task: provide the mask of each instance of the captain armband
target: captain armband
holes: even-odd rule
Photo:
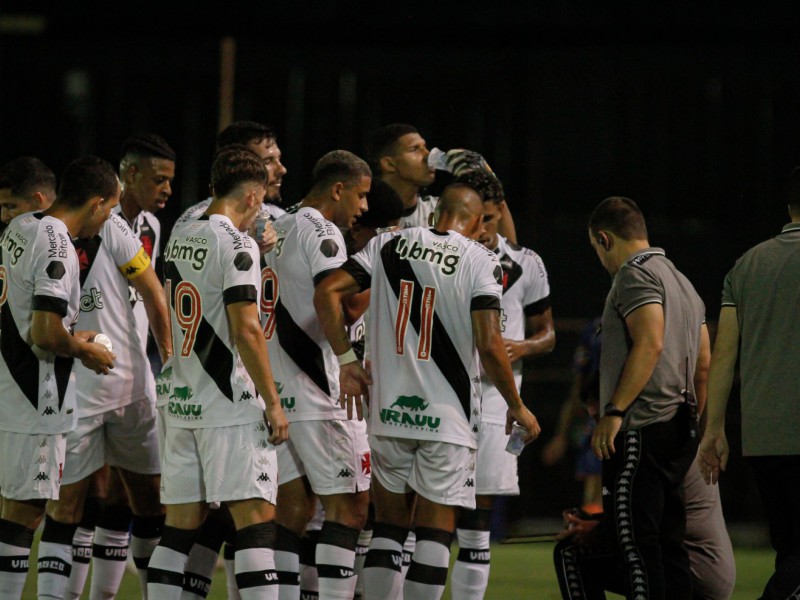
[[[130,261],[119,267],[120,272],[129,280],[133,280],[143,273],[146,268],[150,265],[151,260],[145,249],[142,247]]]

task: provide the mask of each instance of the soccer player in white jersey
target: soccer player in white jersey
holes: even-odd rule
[[[233,144],[241,144],[247,147],[262,159],[267,170],[268,176],[264,207],[273,220],[286,212],[278,205],[282,202],[280,196],[282,180],[287,171],[281,161],[281,151],[277,143],[277,138],[274,130],[269,125],[248,121],[236,121],[225,128],[217,135],[217,150]],[[210,197],[187,208],[176,221],[176,225],[197,217],[205,211],[211,201]]]
[[[213,201],[203,216],[174,229],[165,250],[165,286],[171,310],[174,359],[160,378],[160,386],[169,386],[165,439],[162,457],[162,502],[167,505],[167,517],[161,540],[148,567],[148,597],[168,600],[181,597],[188,554],[208,511],[208,502],[225,503],[236,525],[236,579],[243,600],[278,597],[273,555],[275,501],[277,493],[277,463],[274,446],[287,439],[288,426],[274,382],[259,317],[259,255],[255,241],[241,231],[256,215],[264,196],[267,177],[265,167],[250,151],[234,148],[218,153],[212,168]]]
[[[0,520],[0,598],[20,599],[27,572],[33,535],[44,513],[46,499],[58,499],[65,449],[65,434],[75,427],[75,381],[72,358],[79,357],[85,366],[99,373],[108,373],[113,366],[113,355],[102,345],[88,341],[95,332],[72,332],[79,308],[80,287],[78,257],[71,241],[73,237],[91,237],[96,235],[119,199],[120,189],[117,177],[108,163],[96,157],[85,157],[70,164],[64,171],[56,202],[43,213],[28,213],[14,218],[0,240],[0,388],[4,391],[0,406],[0,488],[4,497]],[[71,538],[60,553],[61,559],[38,563],[40,572],[67,570],[71,560]],[[42,556],[51,556],[55,540],[43,539],[38,548]]]
[[[497,178],[481,171],[473,171],[456,178],[481,193],[483,200],[483,231],[478,241],[497,255],[502,269],[503,296],[501,300],[500,327],[503,340],[512,368],[517,389],[522,386],[522,358],[548,354],[555,346],[555,332],[550,305],[550,292],[546,270],[539,256],[534,252],[511,243],[497,233],[504,200],[502,186]],[[495,495],[518,495],[517,456],[504,451],[509,438],[505,431],[506,405],[502,396],[485,374],[482,378],[482,409],[475,483],[476,509],[462,511],[457,522],[458,556],[451,575],[451,586],[454,597],[466,600],[479,600],[483,598],[488,584],[490,561],[490,517]]]
[[[155,384],[146,351],[147,339],[140,336],[130,299],[129,284],[133,286],[141,298],[163,362],[173,353],[164,293],[148,254],[120,216],[113,213],[97,236],[75,242],[80,264],[81,300],[77,328],[102,332],[111,340],[117,358],[114,370],[107,376],[98,376],[80,365],[75,365],[78,426],[67,435],[67,448],[60,498],[49,502],[43,536],[74,536],[77,562],[84,570],[82,582],[68,573],[39,573],[39,593],[58,598],[65,596],[68,578],[71,582],[69,597],[80,597],[92,550],[93,530],[84,522],[81,530],[76,530],[86,511],[98,512],[95,499],[87,498],[93,475],[108,464],[116,468],[129,494],[133,509],[134,555],[144,589],[146,585],[146,564],[157,542],[164,519],[159,497],[160,470],[155,409]],[[112,597],[118,589],[119,581],[93,577],[91,598]],[[154,540],[149,544],[139,544],[141,539]]]
[[[319,598],[352,598],[355,581],[353,571],[356,541],[367,515],[370,464],[369,451],[364,424],[350,421],[338,402],[338,364],[323,334],[312,301],[315,285],[346,260],[346,248],[340,228],[348,229],[367,206],[366,196],[371,184],[371,171],[364,161],[347,151],[335,150],[323,156],[313,168],[311,189],[294,210],[279,218],[274,224],[278,237],[277,249],[264,255],[262,317],[279,392],[290,423],[290,442],[278,450],[280,480],[277,519],[276,565],[281,579],[281,598],[299,597],[298,584],[300,538],[315,509],[314,494],[321,500],[326,514],[315,553],[319,577]]]
[[[342,365],[340,375],[340,398],[351,413],[354,400],[360,418],[362,410],[358,397],[366,392],[369,377],[354,358],[339,306],[348,295],[371,286],[369,339],[378,341],[371,345],[372,385],[370,412],[370,442],[373,472],[372,491],[376,520],[364,571],[367,598],[440,598],[448,572],[449,550],[459,508],[475,508],[474,488],[477,436],[480,425],[480,382],[478,358],[508,403],[507,428],[515,421],[528,428],[527,442],[541,432],[537,420],[520,399],[499,329],[502,269],[496,256],[474,240],[482,229],[482,198],[467,185],[449,185],[442,194],[436,228],[412,228],[379,236],[317,287],[314,300],[327,338]],[[414,502],[415,551],[404,584],[401,575],[401,549],[410,525]]]

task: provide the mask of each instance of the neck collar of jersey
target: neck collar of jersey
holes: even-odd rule
[[[654,255],[658,255],[665,256],[665,252],[662,248],[651,247],[639,251],[630,256],[626,261],[626,265],[627,264],[635,263],[641,261],[645,257]]]
[[[800,231],[800,222],[791,222],[793,223],[789,223],[783,227],[781,233],[784,233]]]

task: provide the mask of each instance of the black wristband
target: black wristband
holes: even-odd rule
[[[611,402],[606,404],[604,411],[604,416],[611,416],[624,417],[626,412],[616,407],[616,405]]]

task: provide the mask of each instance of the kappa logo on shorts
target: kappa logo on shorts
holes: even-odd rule
[[[249,391],[245,390],[241,395],[239,401],[241,401],[248,400],[253,398],[253,396]]]
[[[39,464],[43,464],[47,463],[47,459],[44,455],[40,455],[37,460],[36,462]]]
[[[47,474],[43,472],[39,472],[39,473],[34,479],[34,481],[48,481],[50,480]]]
[[[477,424],[475,425],[473,425],[472,430],[473,433],[477,433],[479,432],[479,428]]]
[[[463,486],[464,487],[473,488],[474,486],[474,481],[472,478],[468,478],[465,482]]]
[[[269,482],[271,481],[271,479],[268,475],[268,474],[262,472],[256,480],[256,481]]]
[[[346,468],[343,468],[339,473],[336,478],[349,478],[353,477],[353,473]]]
[[[48,447],[48,444],[46,439],[44,439],[40,442],[39,446],[40,448],[44,448]]]
[[[52,398],[52,393],[49,389],[45,391],[43,395],[43,398],[48,399]]]
[[[56,414],[56,412],[52,407],[48,406],[49,407],[46,407],[42,414],[44,415],[42,416],[48,416]]]

